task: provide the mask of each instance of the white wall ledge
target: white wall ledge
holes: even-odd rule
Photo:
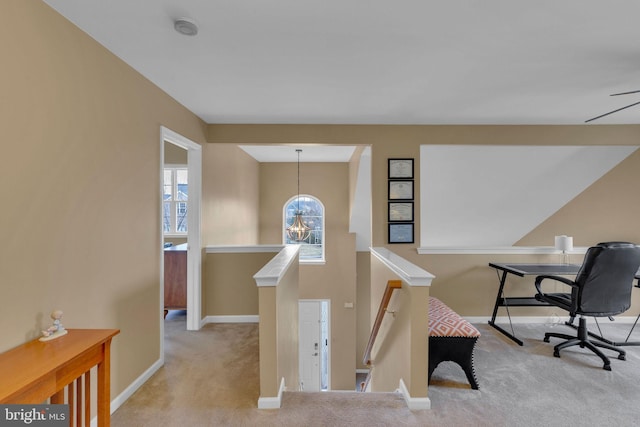
[[[542,254],[555,255],[561,255],[561,252],[550,246],[531,247],[527,246],[493,247],[447,247],[423,246],[417,248],[417,252],[422,255],[427,254],[496,254],[505,255],[514,254],[537,255]],[[585,254],[588,247],[577,247],[566,253],[570,254]]]
[[[205,247],[206,253],[257,253],[272,252],[276,253],[281,251],[284,247],[284,245],[209,245]]]
[[[277,286],[280,281],[292,263],[298,259],[298,254],[300,249],[300,245],[286,245],[283,249],[260,270],[253,277],[256,281],[257,287],[266,286]]]
[[[372,247],[370,252],[408,284],[411,286],[430,286],[435,276],[423,269],[383,247]]]

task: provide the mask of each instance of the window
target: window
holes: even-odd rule
[[[165,234],[187,234],[187,211],[188,189],[188,171],[186,167],[165,167],[163,184],[164,188],[163,195],[163,230]]]
[[[284,217],[283,238],[284,244],[301,244],[300,253],[300,260],[312,262],[315,261],[324,261],[324,207],[318,199],[308,195],[293,196],[284,206]],[[301,242],[289,239],[286,230],[293,222],[295,214],[298,209],[298,206],[303,215],[303,219],[305,223],[311,230],[309,237]]]

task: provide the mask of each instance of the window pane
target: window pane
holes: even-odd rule
[[[167,233],[171,231],[171,221],[170,217],[171,209],[171,203],[169,202],[164,202],[163,205],[163,230],[166,234]]]
[[[165,233],[187,233],[187,210],[188,190],[188,169],[184,168],[175,168],[169,167],[164,169],[163,174],[163,199],[165,203],[163,205],[163,229]]]
[[[188,198],[188,173],[187,169],[176,169],[176,182],[177,186],[176,193],[176,199],[182,201],[186,201]]]
[[[187,202],[181,202],[176,204],[176,219],[177,217],[176,226],[176,232],[187,232]]]
[[[172,170],[168,169],[164,169],[163,194],[163,200],[172,200]]]

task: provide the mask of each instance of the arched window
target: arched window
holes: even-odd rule
[[[324,207],[320,201],[314,197],[309,195],[302,195],[291,198],[285,205],[284,210],[283,243],[287,244],[301,244],[300,253],[300,260],[310,262],[317,261],[321,262],[324,261]],[[300,242],[290,239],[287,234],[286,230],[293,222],[295,215],[298,210],[298,206],[303,215],[304,222],[311,230],[308,238]]]

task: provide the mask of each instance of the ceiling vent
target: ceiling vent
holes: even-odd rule
[[[188,36],[193,36],[197,35],[198,31],[198,27],[196,23],[192,20],[187,18],[179,18],[174,21],[174,26],[175,30],[181,34]]]

